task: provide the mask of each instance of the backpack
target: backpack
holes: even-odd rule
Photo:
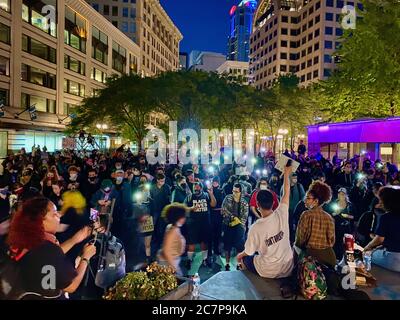
[[[298,276],[299,288],[301,293],[305,299],[312,300],[324,300],[327,296],[327,282],[322,269],[314,258],[310,256],[304,256],[299,258],[298,272]]]
[[[99,266],[95,279],[95,284],[99,287],[105,289],[115,285],[116,282],[124,277],[126,273],[126,265],[125,252],[122,243],[114,236],[113,236],[106,240],[105,247],[105,253],[100,257],[100,261]]]

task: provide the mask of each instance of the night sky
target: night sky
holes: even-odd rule
[[[180,51],[189,53],[193,50],[210,51],[226,54],[227,39],[229,32],[229,12],[231,7],[238,4],[241,0],[160,0],[160,2],[172,20],[182,33],[184,38],[180,44]]]

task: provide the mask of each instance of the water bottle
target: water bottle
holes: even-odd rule
[[[370,271],[371,270],[372,254],[370,251],[366,251],[368,252],[364,252],[364,264],[366,271]]]
[[[197,273],[193,276],[192,281],[193,288],[192,291],[192,300],[196,300],[199,299],[200,295],[200,278],[198,273]]]

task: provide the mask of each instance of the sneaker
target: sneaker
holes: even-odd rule
[[[230,266],[228,263],[225,267],[225,271],[230,271]]]
[[[190,270],[192,265],[192,260],[188,259],[186,261],[186,266],[185,264],[186,269]]]

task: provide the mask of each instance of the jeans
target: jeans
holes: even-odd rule
[[[400,272],[400,252],[391,252],[384,249],[380,249],[373,252],[372,257],[372,263],[379,266],[392,271],[399,272]]]
[[[210,254],[212,253],[216,255],[220,255],[221,254],[220,249],[221,238],[222,232],[222,217],[220,212],[218,211],[213,211],[211,215],[211,233],[210,240],[208,248]]]

